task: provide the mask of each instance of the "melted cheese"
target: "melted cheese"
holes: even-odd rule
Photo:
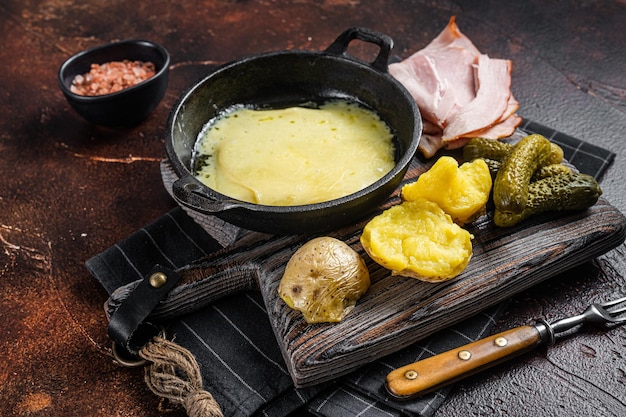
[[[203,161],[196,174],[201,181],[211,188],[223,194],[240,200],[264,205],[287,206],[317,203],[343,197],[367,187],[390,171],[395,166],[392,134],[388,126],[373,112],[355,104],[342,100],[335,100],[316,108],[292,107],[283,109],[259,110],[239,107],[230,111],[207,124],[196,145],[195,158]]]

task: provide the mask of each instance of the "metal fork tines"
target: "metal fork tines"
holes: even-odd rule
[[[618,299],[612,300],[602,303],[595,303],[590,305],[582,314],[560,320],[550,324],[554,333],[560,333],[568,330],[578,325],[585,323],[622,323],[626,322],[626,296]],[[617,308],[612,308],[620,305],[625,304]]]

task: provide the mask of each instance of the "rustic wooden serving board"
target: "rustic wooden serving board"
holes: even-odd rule
[[[626,239],[626,217],[603,199],[590,209],[565,215],[561,213],[542,215],[528,220],[513,228],[496,228],[492,221],[492,211],[466,227],[473,235],[473,256],[466,270],[456,278],[442,283],[426,283],[410,278],[394,276],[371,260],[360,245],[359,238],[365,222],[385,208],[400,202],[398,190],[380,209],[367,215],[358,224],[327,234],[344,240],[363,256],[370,270],[372,286],[342,323],[307,325],[300,312],[291,309],[279,298],[277,289],[286,264],[293,253],[313,236],[274,236],[251,232],[246,234],[233,245],[179,271],[183,278],[182,284],[175,288],[153,315],[154,319],[173,317],[201,308],[217,299],[236,292],[258,288],[261,292],[279,345],[296,387],[315,384],[338,377],[376,359],[399,350],[442,329],[473,315],[559,273],[581,264],[621,244]],[[433,164],[416,157],[406,175],[404,183],[413,181]],[[123,290],[112,297],[124,298]]]

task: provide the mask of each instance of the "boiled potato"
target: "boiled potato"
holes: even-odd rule
[[[279,295],[289,307],[302,312],[307,323],[336,322],[341,321],[355,305],[358,299],[366,292],[370,285],[369,271],[361,257],[347,244],[337,239],[330,237],[318,237],[304,244],[289,260],[278,288]]]
[[[436,203],[417,197],[415,201],[405,201],[386,210],[367,223],[361,236],[361,243],[372,259],[382,266],[392,271],[393,274],[411,277],[430,282],[437,282],[452,279],[465,269],[472,255],[472,235],[453,221]]]
[[[486,204],[489,198],[492,185],[492,178],[486,162],[482,159],[477,159],[471,162],[466,162],[459,166],[458,162],[454,158],[447,156],[442,156],[429,170],[421,175],[415,182],[405,185],[402,189],[402,196],[404,200],[413,201],[419,198],[424,198],[436,203],[456,222],[462,225],[474,220],[485,211]]]

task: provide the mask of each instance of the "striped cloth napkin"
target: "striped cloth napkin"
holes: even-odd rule
[[[254,416],[282,417],[306,410],[307,414],[326,417],[361,416],[431,416],[445,399],[452,385],[411,401],[397,401],[388,395],[383,384],[387,373],[395,368],[488,336],[505,304],[500,304],[389,356],[380,359],[334,381],[306,388],[295,388],[274,337],[261,295],[255,292],[248,292],[223,299],[204,309],[167,323],[167,335],[194,354],[200,365],[205,389],[211,393],[220,405],[225,416],[241,417]],[[88,260],[85,265],[110,295],[118,287],[143,278],[157,263],[176,270],[236,240],[240,229],[211,216],[200,217],[177,207],[117,244]],[[524,121],[521,130],[528,133],[540,133],[564,148],[565,158],[580,171],[600,178],[615,157],[614,153],[529,121]],[[163,163],[164,183],[168,183],[167,164]]]

